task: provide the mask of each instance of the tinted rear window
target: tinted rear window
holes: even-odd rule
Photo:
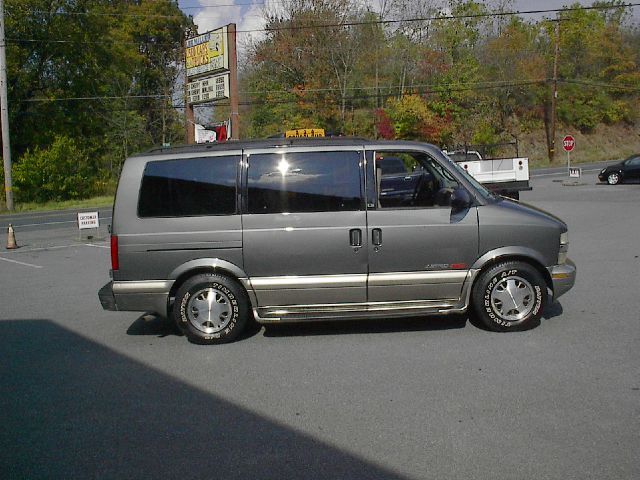
[[[143,217],[170,217],[216,215],[227,215],[236,213],[236,175],[239,157],[211,157],[207,158],[186,159],[150,162],[145,166],[138,205],[138,216]]]

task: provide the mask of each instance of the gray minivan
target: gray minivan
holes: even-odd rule
[[[112,280],[98,292],[103,308],[108,310],[145,311],[173,318],[191,342],[215,344],[234,340],[250,320],[267,323],[319,320],[417,316],[466,312],[469,307],[490,330],[507,331],[532,328],[538,324],[546,305],[569,290],[575,282],[576,267],[567,257],[568,241],[566,224],[550,214],[527,205],[495,196],[452,162],[435,146],[422,143],[397,141],[342,139],[280,139],[160,149],[125,160],[114,204],[111,242]],[[392,162],[399,166],[393,174],[383,174],[382,164]]]

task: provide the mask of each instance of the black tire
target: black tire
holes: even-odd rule
[[[614,185],[619,184],[622,180],[622,175],[618,172],[612,172],[607,175],[607,183],[610,185]]]
[[[547,284],[536,268],[524,262],[513,261],[498,264],[481,273],[473,287],[472,295],[473,307],[478,318],[489,330],[502,332],[527,330],[538,326],[545,306],[547,302]]]
[[[190,342],[200,344],[219,344],[231,342],[243,331],[248,321],[250,309],[247,295],[243,287],[235,280],[222,274],[212,273],[196,275],[188,279],[181,285],[176,294],[173,311],[174,321]]]

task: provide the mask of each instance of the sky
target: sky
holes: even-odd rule
[[[199,34],[235,22],[239,35],[239,43],[249,35],[255,37],[260,36],[260,32],[245,32],[249,30],[260,29],[264,27],[262,12],[265,6],[272,8],[277,7],[281,0],[179,0],[179,6],[187,14],[193,15],[195,22],[198,26]],[[570,5],[576,2],[588,6],[592,4],[594,0],[513,0],[513,9],[519,11],[552,9]],[[363,0],[372,6],[375,11],[381,0]],[[637,20],[640,16],[640,7],[635,7],[633,17]],[[494,2],[487,0],[488,5]]]

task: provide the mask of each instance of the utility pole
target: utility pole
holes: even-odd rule
[[[186,50],[187,40],[192,33],[190,30],[186,30],[183,44],[184,60],[184,93],[185,115],[185,144],[191,144],[195,143],[195,118],[193,105],[189,103],[188,86],[189,81],[187,71],[187,65]]]
[[[195,116],[193,110],[193,105],[189,103],[189,77],[187,74],[187,39],[191,32],[187,31],[185,34],[184,42],[182,45],[182,50],[184,53],[184,123],[185,130],[184,135],[184,142],[188,145],[196,143]]]
[[[231,111],[230,115],[231,127],[231,139],[236,140],[240,140],[239,110],[238,89],[237,57],[236,40],[236,23],[232,23],[228,25],[229,62],[230,103]]]
[[[195,118],[193,105],[188,103],[187,98],[189,96],[185,95],[185,100],[186,118],[185,116],[186,124],[186,135],[185,140],[187,144],[195,144]]]
[[[6,206],[9,211],[14,211],[12,184],[9,125],[7,99],[7,77],[6,54],[5,29],[4,12],[4,0],[0,0],[0,125],[2,132],[3,160],[4,170]]]
[[[555,19],[555,47],[553,73],[551,107],[551,132],[549,144],[549,150],[548,154],[550,163],[554,161],[555,151],[556,120],[557,114],[557,101],[558,93],[557,89],[558,77],[559,42],[560,36],[560,19]]]

